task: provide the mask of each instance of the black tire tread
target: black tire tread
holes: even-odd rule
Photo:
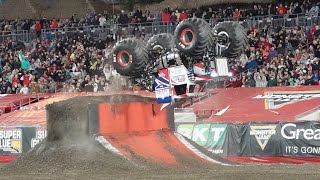
[[[207,50],[208,46],[212,43],[210,33],[211,35],[211,29],[209,24],[204,20],[197,18],[190,18],[183,21],[177,26],[175,31],[174,33],[175,39],[175,43],[178,50],[183,53],[190,56],[196,56],[201,55]],[[197,40],[192,48],[185,48],[181,46],[180,45],[180,36],[181,32],[184,28],[183,27],[186,26],[191,26],[198,31],[194,32],[196,37],[197,35]]]
[[[148,51],[152,50],[154,46],[158,45],[164,48],[165,52],[171,51],[172,48],[174,48],[174,36],[172,34],[168,33],[160,33],[162,34],[153,35],[147,43],[146,48]]]
[[[217,33],[223,30],[224,31],[228,33],[230,41],[230,44],[228,48],[222,52],[222,55],[226,57],[235,57],[241,55],[245,50],[247,46],[249,41],[247,37],[247,34],[243,27],[238,23],[234,22],[220,22],[213,28],[213,32],[216,33]]]
[[[229,57],[235,57],[241,55],[245,50],[248,44],[248,40],[246,32],[242,26],[238,23],[234,22],[219,22],[213,29],[213,33],[217,33],[221,31],[224,31],[228,33],[230,41],[230,44],[228,48],[222,52],[222,56]]]
[[[120,66],[116,61],[113,62],[114,66],[114,67],[119,74],[126,76],[134,76],[139,74],[144,71],[145,68],[148,61],[148,52],[145,46],[138,40],[133,38],[129,38],[121,41],[117,43],[113,49],[113,53],[116,57],[118,51],[123,50],[127,50],[132,56],[132,62],[129,66],[125,67]]]

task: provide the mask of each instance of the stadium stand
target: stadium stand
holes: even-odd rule
[[[31,9],[44,9],[42,14],[46,17],[57,16],[58,11],[53,11],[58,8],[64,12],[60,16],[70,16],[66,19],[41,18],[38,22],[36,18],[27,21],[13,20],[5,20],[1,21],[0,31],[2,31],[0,57],[0,90],[1,94],[49,92],[63,91],[67,92],[82,91],[106,91],[111,88],[122,89],[131,86],[124,78],[119,76],[110,65],[112,61],[111,48],[115,41],[130,36],[146,40],[153,34],[164,32],[172,32],[176,24],[184,18],[194,16],[206,19],[214,26],[218,22],[227,20],[238,21],[247,29],[250,42],[247,52],[239,57],[231,60],[231,66],[234,77],[226,83],[226,87],[237,87],[241,86],[250,87],[283,86],[318,85],[319,81],[320,36],[319,21],[319,4],[306,2],[300,4],[292,3],[288,6],[266,5],[254,5],[249,9],[242,9],[238,10],[229,8],[188,10],[185,15],[183,10],[167,9],[160,13],[152,13],[148,11],[137,10],[133,12],[122,12],[119,19],[112,19],[109,14],[88,12],[89,2],[93,8],[101,3],[82,0],[75,10],[73,4],[75,0],[64,4],[61,9],[58,2],[46,9],[34,4],[34,0],[30,0],[31,7],[18,13],[23,14],[33,13]],[[6,1],[3,7],[9,8],[16,0],[10,0],[10,4]],[[34,31],[38,29],[38,40]],[[27,51],[19,51],[25,47]],[[76,12],[77,16],[71,16]]]

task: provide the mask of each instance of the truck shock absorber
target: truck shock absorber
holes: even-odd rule
[[[205,74],[209,75],[211,72],[210,73],[211,69],[210,55],[208,51],[204,56],[203,58],[203,62],[205,71]]]
[[[195,82],[195,78],[194,69],[193,70],[194,67],[193,66],[194,62],[193,64],[193,59],[190,59],[188,62],[188,77],[191,82]]]

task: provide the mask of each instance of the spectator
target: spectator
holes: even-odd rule
[[[164,24],[168,24],[170,22],[170,18],[171,18],[169,13],[165,11],[162,11],[162,23]]]
[[[28,94],[29,93],[29,89],[27,85],[24,85],[23,88],[20,89],[20,94]]]
[[[103,27],[104,26],[106,25],[107,21],[105,16],[100,16],[99,21],[99,25]]]
[[[129,20],[128,15],[124,12],[126,11],[122,10],[119,18],[118,22],[123,25],[128,24]]]
[[[41,36],[41,32],[42,26],[40,23],[40,21],[36,21],[35,28],[36,33],[38,38]]]
[[[281,15],[287,14],[287,10],[286,9],[283,5],[284,4],[280,4],[278,8],[277,9],[278,14]]]
[[[176,13],[172,12],[171,16],[170,17],[170,22],[173,26],[174,25],[177,23],[178,19],[176,15]]]
[[[58,23],[56,19],[54,17],[51,24],[51,29],[57,29],[58,27]]]
[[[233,16],[235,21],[239,21],[240,15],[240,11],[236,8],[233,13]]]
[[[187,13],[183,10],[181,14],[180,15],[179,20],[180,22],[188,18]]]

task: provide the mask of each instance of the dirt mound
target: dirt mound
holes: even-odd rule
[[[95,142],[89,141],[83,141],[80,143],[70,142],[65,141],[63,142],[44,142],[37,146],[35,149],[21,157],[16,161],[6,166],[1,171],[3,175],[14,177],[17,175],[24,176],[29,176],[34,175],[35,177],[40,176],[48,175],[48,177],[53,178],[80,177],[88,174],[98,174],[102,171],[106,171],[112,176],[116,174],[119,170],[123,170],[125,174],[131,172],[138,168],[132,163],[125,159],[108,152]]]

